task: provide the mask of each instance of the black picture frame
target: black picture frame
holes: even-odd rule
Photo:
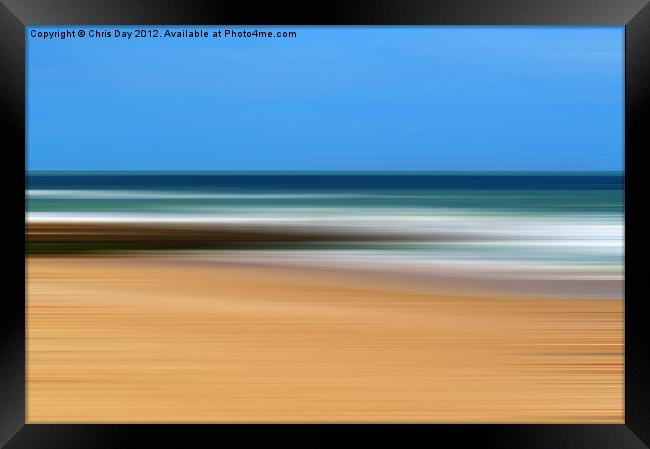
[[[650,171],[643,155],[650,147],[650,5],[647,0],[446,0],[442,1],[402,0],[333,1],[290,5],[268,2],[142,0],[138,1],[42,0],[4,0],[0,7],[0,69],[3,154],[5,162],[2,178],[6,204],[2,218],[3,255],[6,261],[0,317],[0,445],[9,448],[79,448],[190,447],[221,444],[227,437],[238,446],[278,438],[283,444],[318,445],[335,445],[341,442],[340,432],[381,439],[386,444],[404,445],[404,437],[417,436],[426,444],[448,441],[451,447],[470,447],[567,449],[644,448],[650,443],[650,352],[647,326],[643,312],[645,297],[644,260],[650,249],[650,221],[644,215],[647,175]],[[341,426],[302,425],[296,426],[180,425],[50,425],[26,424],[25,385],[25,265],[18,260],[25,256],[25,27],[36,25],[90,25],[94,24],[283,25],[477,25],[625,25],[625,425],[507,425],[445,425]]]

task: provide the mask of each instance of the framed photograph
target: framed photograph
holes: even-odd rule
[[[78,448],[187,447],[231,437],[246,445],[271,441],[332,446],[354,432],[400,446],[413,434],[428,441],[454,440],[454,447],[535,448],[646,448],[650,439],[650,356],[643,304],[648,241],[645,208],[650,89],[650,7],[647,0],[548,2],[500,0],[423,2],[361,1],[295,6],[209,2],[6,1],[0,6],[2,105],[6,156],[4,221],[7,294],[3,296],[0,396],[0,446],[10,448]]]

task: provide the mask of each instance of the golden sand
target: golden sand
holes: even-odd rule
[[[622,423],[624,418],[623,371],[623,300],[545,299],[442,294],[374,283],[369,279],[339,278],[305,270],[189,263],[174,257],[97,257],[29,257],[28,262],[28,312],[27,419],[29,423],[168,422],[345,422]]]

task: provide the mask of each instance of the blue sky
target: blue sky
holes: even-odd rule
[[[624,105],[624,29],[620,27],[256,27],[260,30],[297,31],[296,39],[61,39],[45,40],[27,37],[28,77],[28,170],[539,170],[568,171],[623,169]],[[117,27],[87,27],[83,28],[113,30]]]

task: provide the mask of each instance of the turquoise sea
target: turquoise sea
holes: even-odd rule
[[[255,229],[282,229],[285,233],[313,232],[365,236],[356,243],[354,237],[343,242],[278,249],[273,254],[280,260],[298,263],[351,265],[358,264],[392,266],[424,273],[455,272],[477,277],[561,280],[609,285],[607,297],[613,288],[621,289],[624,278],[624,177],[619,173],[351,173],[347,172],[233,173],[202,172],[188,173],[83,173],[39,172],[27,176],[27,221],[32,222],[131,222]],[[391,236],[409,236],[405,239],[385,238]]]

